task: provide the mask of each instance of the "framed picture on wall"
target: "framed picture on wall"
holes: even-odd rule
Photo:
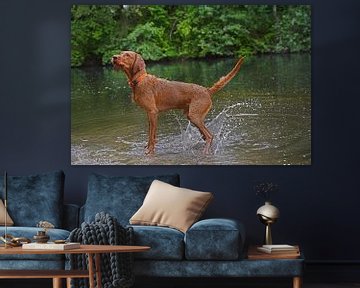
[[[311,6],[307,5],[74,5],[71,9],[71,165],[311,165]],[[215,93],[206,94],[209,89],[232,70],[242,56],[244,60],[238,72]],[[130,51],[132,61],[121,58],[118,66],[114,62],[122,51]],[[129,72],[140,58],[144,61],[140,69]]]

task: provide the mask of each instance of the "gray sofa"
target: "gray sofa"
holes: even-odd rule
[[[143,253],[135,253],[135,275],[139,276],[160,277],[298,277],[302,275],[303,269],[303,259],[271,260],[259,260],[255,261],[246,259],[245,234],[244,226],[238,220],[218,218],[214,219],[203,219],[196,222],[184,233],[172,228],[153,226],[144,226],[132,225],[134,232],[135,244],[151,246],[151,250]],[[175,186],[180,186],[180,175],[165,175],[150,177],[130,177],[108,176],[93,174],[89,176],[87,198],[85,204],[81,208],[80,217],[81,221],[91,222],[96,213],[103,211],[116,217],[119,223],[124,226],[129,226],[129,220],[142,204],[145,196],[153,180],[157,179]]]
[[[44,229],[36,227],[40,221],[47,221],[55,225],[55,229],[49,229],[47,232],[51,240],[67,239],[71,230],[77,226],[79,221],[78,216],[78,205],[63,204],[64,182],[65,176],[61,170],[52,172],[28,176],[8,176],[8,213],[15,224],[7,228],[7,233],[15,237],[25,237],[31,240],[38,231]],[[65,257],[62,255],[0,255],[0,269],[64,269]],[[2,237],[5,233],[5,227],[0,225],[0,234]],[[0,185],[0,193],[2,200],[4,197],[3,185]],[[4,183],[3,176],[0,176],[0,183]]]

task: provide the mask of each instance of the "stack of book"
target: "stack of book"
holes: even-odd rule
[[[270,245],[254,246],[250,247],[249,251],[248,252],[248,258],[251,259],[293,259],[298,258],[300,257],[300,253],[299,246],[295,245],[295,246],[285,244],[282,244],[278,245]]]
[[[283,244],[278,244],[280,245],[266,245],[258,246],[257,249],[258,251],[270,254],[297,254],[299,253],[299,249],[298,246],[295,246]]]
[[[23,244],[22,247],[23,249],[32,250],[62,250],[79,249],[80,247],[80,243],[59,243],[61,244],[53,243],[26,243],[28,244]]]

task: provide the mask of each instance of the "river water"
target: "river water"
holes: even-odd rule
[[[214,135],[211,154],[203,154],[204,143],[198,130],[190,124],[181,111],[171,110],[160,115],[158,129],[156,151],[155,155],[148,156],[144,155],[148,134],[148,124],[145,112],[131,100],[131,90],[123,73],[114,71],[111,67],[71,70],[71,165],[311,165],[311,56],[307,53],[293,55],[273,55],[254,57],[246,60],[237,76],[226,86],[213,96],[213,107],[206,118],[206,125]],[[208,60],[188,60],[147,64],[148,73],[171,80],[190,82],[209,87],[221,77],[229,72],[237,59],[214,59]]]

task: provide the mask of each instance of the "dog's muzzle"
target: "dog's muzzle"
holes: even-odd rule
[[[111,62],[114,66],[116,63],[117,58],[118,60],[118,56],[112,56],[111,61]]]
[[[113,57],[112,55],[111,62],[115,69],[122,69],[124,65],[123,64],[122,62],[121,64],[120,57],[121,56],[115,55]]]

